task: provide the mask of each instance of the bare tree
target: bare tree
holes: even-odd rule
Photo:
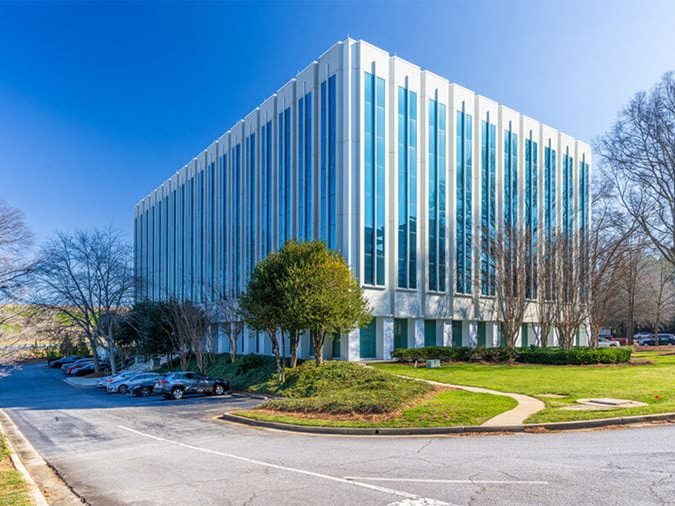
[[[96,371],[101,371],[97,350],[99,346],[104,347],[110,356],[111,366],[114,361],[115,350],[105,337],[108,333],[107,327],[113,314],[130,304],[134,285],[131,248],[121,238],[119,231],[110,228],[88,232],[77,232],[73,234],[60,233],[42,248],[36,272],[37,278],[36,301],[38,305],[58,311],[72,319],[85,335],[93,352]]]
[[[535,308],[539,325],[539,343],[542,348],[548,347],[550,337],[555,325],[555,313],[556,307],[553,301],[555,294],[554,290],[555,284],[555,261],[556,255],[547,253],[553,251],[554,243],[546,244],[537,264],[537,270],[539,281],[539,289],[537,293]]]
[[[647,264],[644,254],[644,248],[639,239],[630,241],[628,248],[618,268],[616,290],[616,295],[613,300],[613,320],[620,322],[625,330],[628,342],[632,344],[636,328],[641,321],[645,321],[648,302],[644,288],[648,278]]]
[[[32,235],[26,223],[23,213],[19,210],[8,205],[0,199],[0,345],[3,349],[0,353],[0,362],[11,359],[15,355],[16,345],[20,336],[3,331],[7,324],[21,317],[14,305],[22,302],[25,295],[25,279],[32,269],[29,250],[32,243]]]
[[[589,291],[588,274],[588,266],[584,264],[584,258],[576,247],[578,238],[574,233],[562,232],[549,242],[551,247],[547,254],[554,256],[555,269],[553,279],[553,296],[551,302],[554,314],[554,325],[557,332],[559,344],[564,349],[571,349],[574,345],[576,337],[583,324],[587,322],[587,305]]]
[[[224,333],[228,339],[230,359],[231,363],[235,362],[238,351],[238,340],[243,330],[243,322],[240,321],[239,305],[236,297],[223,292],[214,297],[215,302],[211,303],[211,310],[216,321],[224,323]]]
[[[674,315],[675,311],[675,268],[665,260],[657,257],[651,259],[647,268],[649,281],[644,286],[647,293],[646,302],[646,318],[641,323],[648,325],[655,335],[663,329],[664,324],[670,320]]]
[[[529,284],[531,277],[532,255],[531,238],[529,234],[518,227],[505,228],[503,233],[496,238],[493,250],[495,259],[495,298],[493,299],[498,319],[501,325],[502,338],[505,345],[510,348],[515,347],[520,329],[523,323],[528,304]]]
[[[595,182],[592,207],[593,211],[592,227],[588,236],[580,235],[580,253],[583,264],[588,268],[588,287],[585,304],[590,332],[590,347],[597,347],[600,330],[610,321],[611,300],[617,290],[620,280],[619,269],[629,249],[628,239],[636,232],[636,226],[626,222],[621,214],[613,207],[614,199],[611,185],[606,184],[606,180],[601,174]]]
[[[208,335],[210,320],[204,307],[196,304],[189,300],[181,301],[172,300],[162,306],[166,312],[166,317],[171,330],[171,334],[174,344],[179,356],[181,369],[186,371],[190,356],[194,357],[197,369],[204,374],[210,364],[211,352]]]
[[[618,119],[612,129],[603,136],[598,144],[603,166],[612,179],[623,207],[638,224],[651,243],[670,264],[675,266],[675,81],[672,73],[667,73],[650,91],[637,93],[620,113]]]

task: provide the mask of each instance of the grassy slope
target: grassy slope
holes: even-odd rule
[[[31,502],[28,495],[26,486],[20,473],[14,469],[9,456],[9,451],[4,437],[0,436],[0,506],[29,506]]]
[[[466,363],[449,364],[438,369],[412,368],[408,366],[393,364],[384,364],[375,366],[380,370],[443,382],[484,387],[502,391],[522,393],[534,396],[551,393],[566,395],[561,399],[538,397],[548,405],[546,409],[527,420],[530,423],[589,419],[669,412],[675,412],[675,355],[666,355],[655,352],[639,352],[634,354],[634,361],[650,360],[654,364],[634,365],[587,366],[497,365]],[[571,411],[558,409],[566,405],[575,404],[576,399],[589,397],[614,397],[641,401],[650,404],[645,407],[615,410]]]
[[[214,360],[205,373],[211,376],[218,377],[223,377],[229,379],[232,390],[249,390],[259,392],[266,392],[265,388],[270,378],[274,376],[275,370],[274,361],[266,357],[260,357],[259,367],[247,367],[244,361],[240,355],[234,365],[230,363],[229,354],[215,355]],[[163,366],[157,372],[166,372],[170,370],[180,370],[179,364],[175,364],[171,367]],[[187,370],[197,370],[193,361],[188,363]]]
[[[228,378],[234,390],[246,390],[279,396],[265,405],[263,410],[252,410],[238,413],[255,418],[307,425],[400,427],[469,425],[478,424],[516,406],[515,401],[505,397],[451,390],[435,393],[430,385],[400,378],[352,363],[344,362],[329,362],[317,369],[311,362],[306,362],[294,370],[288,370],[286,382],[280,386],[276,385],[274,361],[268,357],[248,358],[240,357],[235,364],[230,364],[228,355],[217,355],[206,373]]]
[[[485,421],[505,411],[512,409],[516,405],[516,401],[507,397],[484,394],[478,394],[457,390],[445,390],[411,407],[404,409],[393,417],[377,417],[373,419],[364,418],[346,419],[297,416],[292,413],[251,410],[235,413],[241,415],[260,420],[272,421],[302,425],[344,427],[445,427],[463,425],[479,425]]]

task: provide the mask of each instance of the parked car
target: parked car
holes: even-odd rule
[[[160,378],[160,374],[154,373],[144,372],[136,375],[125,380],[126,392],[128,393],[132,393],[132,389],[137,386],[148,383],[152,385]]]
[[[67,356],[56,359],[48,361],[48,367],[55,368],[60,368],[64,365],[68,363],[72,363],[78,360],[80,360],[87,357],[79,356]]]
[[[99,378],[96,384],[97,388],[106,389],[108,384],[118,380],[126,378],[133,375],[137,374],[137,371],[123,371],[114,375],[110,375]]]
[[[608,336],[600,336],[605,338],[608,340],[613,341],[619,343],[620,346],[624,346],[628,345],[628,339],[624,337],[618,337],[610,335]]]
[[[223,395],[229,388],[229,380],[222,378],[215,378],[194,372],[174,372],[158,380],[155,385],[155,389],[167,399],[173,399],[177,400],[181,399],[188,394]]]
[[[90,358],[85,358],[69,363],[67,363],[61,366],[61,369],[68,374],[68,371],[76,367],[89,363],[93,363],[93,360]]]
[[[635,343],[639,343],[642,339],[645,339],[653,337],[652,333],[645,332],[641,332],[633,335],[633,340]]]
[[[96,368],[93,359],[88,361],[78,363],[70,367],[66,371],[66,375],[77,376],[81,376],[95,372]],[[105,374],[109,373],[110,369],[110,364],[105,361],[99,361],[99,371]]]
[[[133,374],[120,377],[113,381],[107,384],[106,389],[108,393],[121,393],[123,394],[128,393],[129,389],[128,384],[132,380],[137,376],[142,373],[136,372]]]
[[[675,345],[675,335],[671,334],[657,334],[659,335],[640,339],[638,343],[641,346],[654,346]]]
[[[67,372],[68,375],[75,376],[82,376],[96,372],[95,371],[95,365],[93,361],[70,368]]]
[[[129,388],[129,393],[139,397],[152,396],[155,392],[155,385],[157,381],[163,377],[163,375],[155,375],[155,377],[136,381]]]
[[[602,348],[609,347],[619,347],[620,345],[621,344],[617,341],[611,340],[605,337],[600,337],[598,340],[598,347]]]

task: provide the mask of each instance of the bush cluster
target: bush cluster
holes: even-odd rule
[[[270,362],[270,357],[266,357],[262,355],[256,354],[247,354],[245,355],[241,355],[237,358],[236,365],[238,373],[245,373],[245,372],[263,367]]]
[[[393,356],[405,362],[425,361],[431,359],[438,359],[445,362],[457,361],[470,362],[483,362],[506,363],[512,362],[563,365],[610,364],[625,363],[631,360],[632,348],[628,347],[599,348],[595,349],[584,347],[579,347],[568,350],[557,348],[544,348],[532,347],[519,349],[511,348],[482,348],[429,346],[421,348],[398,348],[394,350]]]
[[[288,371],[286,381],[278,387],[276,393],[285,397],[271,400],[264,404],[264,408],[288,412],[344,414],[354,413],[361,414],[380,414],[392,412],[430,391],[430,385],[417,381],[406,379],[349,362],[330,361],[321,366],[308,362]]]

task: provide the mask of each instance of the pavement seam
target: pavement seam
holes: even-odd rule
[[[118,425],[118,428],[143,437],[164,443],[220,456],[260,466],[303,475],[335,482],[346,484],[412,500],[431,500],[416,494],[406,492],[359,481],[343,478],[303,469],[286,466],[216,450],[169,439],[140,431],[123,425]],[[435,504],[453,506],[449,503],[440,501],[432,500]]]

